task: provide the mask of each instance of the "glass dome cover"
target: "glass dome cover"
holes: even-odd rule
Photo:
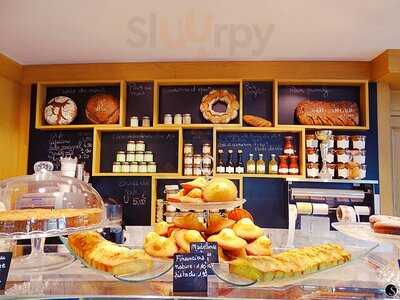
[[[105,222],[105,215],[104,204],[101,197],[96,190],[86,183],[75,178],[60,176],[53,172],[49,171],[42,167],[32,175],[11,178],[0,182],[0,238],[24,239],[29,238],[55,236],[67,234],[77,231],[98,228]]]

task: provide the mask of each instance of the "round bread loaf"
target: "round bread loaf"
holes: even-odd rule
[[[77,115],[77,107],[75,103],[71,98],[64,96],[59,96],[51,99],[48,103],[44,110],[44,117],[46,122],[51,125],[67,125],[72,123],[75,119]]]
[[[92,123],[97,124],[116,124],[119,120],[119,103],[115,97],[109,94],[97,94],[91,97],[90,97],[87,103],[85,111],[87,119]]]

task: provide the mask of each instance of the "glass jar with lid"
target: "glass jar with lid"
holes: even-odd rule
[[[285,136],[284,139],[284,154],[289,155],[293,155],[295,152],[293,141],[293,136]]]
[[[183,124],[182,123],[182,115],[177,113],[177,114],[174,115],[174,124],[179,125]]]
[[[307,155],[307,162],[311,162],[316,163],[319,161],[319,157],[318,150],[317,148],[308,148],[306,149]]]
[[[206,154],[202,156],[202,161],[204,167],[204,165],[208,166],[212,164],[212,159],[211,155],[207,154]]]
[[[127,146],[127,152],[132,152],[136,151],[135,141],[131,140],[132,141],[128,141]]]
[[[306,147],[309,148],[318,148],[318,141],[315,135],[316,134],[307,134],[305,135],[306,141]]]
[[[122,162],[121,165],[121,172],[124,173],[129,173],[130,169],[130,163],[128,162]]]
[[[366,158],[366,150],[352,150],[352,160],[355,162],[359,163],[360,165],[365,164]]]
[[[207,143],[205,144],[203,144],[202,147],[202,151],[203,155],[207,155],[205,154],[211,155],[211,145]]]
[[[125,162],[126,160],[126,158],[125,151],[118,151],[116,155],[116,161],[119,162]]]
[[[139,125],[139,120],[137,116],[132,116],[130,119],[130,127],[138,127]]]
[[[350,160],[350,152],[349,150],[341,149],[337,149],[336,152],[337,162],[340,163],[348,163]]]
[[[348,168],[347,164],[345,163],[338,163],[337,166],[337,177],[340,179],[347,179],[349,175]]]
[[[184,159],[184,165],[192,165],[193,163],[193,156],[190,154],[185,154]]]
[[[184,167],[184,175],[188,176],[192,176],[193,174],[193,165],[191,164],[185,164]]]
[[[144,154],[144,161],[147,162],[153,162],[153,155],[152,151],[145,151]]]
[[[151,126],[150,122],[150,118],[147,116],[143,116],[142,121],[142,127],[149,127]]]
[[[185,124],[191,124],[191,114],[184,114],[183,116],[182,123]]]
[[[148,162],[147,167],[147,172],[152,173],[156,173],[157,171],[157,166],[155,162]]]
[[[361,167],[360,174],[361,178],[359,179],[365,179],[366,177],[367,166],[366,164],[362,164]]]
[[[279,164],[278,173],[281,174],[288,174],[289,170],[289,167],[287,162],[288,156],[286,155],[279,155]]]
[[[193,144],[186,143],[188,144],[184,144],[184,154],[187,155],[193,155],[194,151],[193,148]]]
[[[147,173],[148,171],[147,167],[147,163],[145,162],[139,162],[138,165],[138,172],[141,173]]]
[[[144,141],[140,140],[136,142],[136,146],[135,151],[140,151],[144,152],[145,150],[145,145]]]
[[[121,171],[121,162],[113,162],[112,172],[115,173],[120,173]]]
[[[193,164],[196,165],[201,165],[202,163],[202,155],[198,154],[194,154],[196,155],[193,155]]]
[[[298,157],[297,155],[293,155],[289,156],[289,174],[294,175],[295,175],[299,174]]]
[[[199,165],[193,165],[193,175],[197,176],[201,176],[202,174],[202,169],[201,164]]]
[[[355,162],[350,162],[347,164],[348,170],[348,178],[351,179],[357,180],[361,179],[361,168],[360,164],[359,164]]]
[[[127,162],[131,162],[135,161],[135,152],[131,151],[128,151],[126,154],[126,160]]]
[[[317,163],[307,163],[307,177],[310,178],[318,178],[319,174],[319,164]]]
[[[328,135],[328,149],[333,148],[334,148],[335,137],[334,135],[330,135],[329,137]]]
[[[349,141],[350,139],[348,135],[337,135],[336,138],[336,147],[339,149],[348,149],[349,147]]]
[[[352,145],[352,147],[353,149],[364,150],[366,146],[366,136],[362,135],[356,135],[351,137]]]
[[[164,114],[164,124],[170,125],[173,124],[173,119],[171,114]]]
[[[138,173],[138,163],[136,162],[131,162],[129,166],[129,172],[132,173]]]
[[[137,151],[135,154],[135,161],[138,162],[144,162],[144,152],[142,151]]]

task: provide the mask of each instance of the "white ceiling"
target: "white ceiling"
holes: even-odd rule
[[[385,49],[400,48],[400,0],[271,0],[249,0],[245,1],[227,0],[96,0],[0,0],[0,52],[23,64],[86,63],[97,62],[163,61],[192,60],[370,60]]]

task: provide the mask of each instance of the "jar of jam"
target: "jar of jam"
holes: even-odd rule
[[[316,163],[319,161],[319,157],[318,150],[317,148],[308,148],[306,149],[307,157],[307,162],[311,162]]]
[[[123,162],[121,165],[121,172],[124,173],[129,173],[130,167],[129,169],[129,164],[131,163],[127,162]]]
[[[196,165],[201,165],[202,163],[202,155],[198,154],[194,154],[196,155],[193,155],[193,164]]]
[[[184,159],[184,165],[192,165],[193,163],[193,156],[190,154],[185,154]]]
[[[135,161],[138,162],[143,162],[144,160],[144,152],[140,151],[139,151],[135,153]]]
[[[352,143],[352,147],[353,149],[364,150],[366,146],[366,136],[360,135],[355,135],[357,136],[352,136],[351,139]]]
[[[337,162],[339,163],[348,163],[350,160],[350,154],[349,150],[339,149],[337,150],[336,151]]]
[[[113,163],[112,172],[115,173],[120,173],[121,171],[121,162],[115,162]]]
[[[307,134],[305,135],[306,143],[306,147],[309,148],[318,148],[318,141],[315,135],[316,134]]]
[[[348,135],[339,135],[337,136],[336,137],[336,147],[339,149],[348,149],[349,147],[349,140],[350,140]]]
[[[307,163],[307,177],[310,178],[318,178],[319,174],[319,164],[317,163]]]
[[[328,173],[329,171],[329,173],[332,177],[333,179],[335,176],[336,164],[332,163],[327,163]]]
[[[207,176],[211,175],[212,169],[210,165],[203,165],[202,172],[202,174]]]
[[[193,155],[193,144],[184,144],[184,154],[187,155]]]
[[[352,160],[355,162],[359,163],[360,165],[365,164],[366,158],[366,150],[352,150]]]
[[[289,170],[289,167],[287,162],[288,156],[286,155],[279,155],[279,168],[278,170],[279,174],[288,174]]]
[[[125,162],[126,158],[125,152],[123,151],[118,151],[116,155],[116,161],[119,162]]]
[[[145,151],[144,154],[144,161],[147,162],[153,162],[153,155],[152,151]]]
[[[201,176],[202,175],[202,171],[201,164],[199,165],[193,165],[193,175],[197,176]]]
[[[191,124],[191,114],[184,114],[183,117],[182,121],[184,125],[185,124]]]
[[[131,162],[135,161],[135,152],[131,151],[128,151],[126,154],[126,160],[127,162]]]
[[[137,173],[138,171],[138,163],[136,162],[131,162],[129,166],[129,172],[132,173]]]
[[[347,164],[345,163],[338,163],[337,166],[337,177],[341,179],[347,179],[349,175],[348,168]]]
[[[294,175],[295,175],[299,174],[298,157],[297,155],[291,155],[289,158],[290,163],[289,164],[289,174]]]
[[[147,172],[152,173],[156,173],[157,169],[156,163],[154,162],[148,162],[147,167]]]
[[[173,119],[171,114],[164,114],[164,124],[171,125],[173,123]]]
[[[150,118],[147,116],[143,116],[142,121],[142,127],[150,127]]]
[[[359,164],[355,162],[350,162],[347,164],[348,168],[348,178],[356,180],[361,179],[361,169]]]
[[[289,155],[293,155],[295,153],[293,141],[293,136],[285,136],[284,139],[284,154]]]
[[[182,115],[180,114],[175,114],[174,117],[174,124],[180,125],[181,123],[182,125]]]
[[[146,173],[148,172],[147,167],[147,163],[145,162],[140,162],[138,166],[138,172],[141,173]]]
[[[334,162],[335,150],[333,148],[329,148],[331,149],[328,149],[326,160],[327,163],[332,163]]]
[[[336,136],[332,135],[328,137],[328,148],[334,148],[334,145],[335,137]]]
[[[207,143],[205,144],[203,144],[202,147],[202,152],[204,156],[206,154],[211,155],[211,145]]]
[[[132,152],[136,151],[135,141],[128,141],[127,148],[127,152]]]
[[[144,152],[145,150],[145,145],[144,141],[138,141],[136,142],[135,151],[140,151]]]
[[[203,167],[206,166],[207,166],[211,165],[212,161],[212,159],[211,155],[207,154],[205,155],[203,155],[202,159]]]
[[[188,176],[192,176],[193,174],[193,165],[191,164],[185,164],[184,167],[184,175]]]
[[[132,116],[130,119],[130,127],[138,127],[139,125],[139,120],[137,116]]]

